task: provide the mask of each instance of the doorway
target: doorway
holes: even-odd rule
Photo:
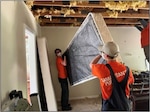
[[[26,53],[26,64],[27,68],[26,66],[27,70],[27,99],[31,105],[31,102],[30,95],[34,93],[38,93],[37,77],[37,68],[36,57],[37,59],[36,54],[36,38],[34,33],[32,33],[32,32],[27,26],[25,29],[25,37]]]

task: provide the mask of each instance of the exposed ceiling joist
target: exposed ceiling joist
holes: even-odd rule
[[[149,15],[148,14],[138,13],[137,14],[133,13],[119,13],[119,14],[117,18],[132,18],[145,19],[149,19]],[[72,14],[65,16],[65,18],[69,17],[80,18],[80,17],[84,18],[88,15],[87,14],[83,14],[75,13],[77,14]],[[44,13],[39,16],[50,15],[53,17],[61,17],[59,18],[64,17],[64,15],[58,14],[52,14],[54,13],[50,14],[48,13]],[[105,12],[103,13],[101,13],[104,18],[110,18],[108,14]],[[113,17],[111,18],[116,18],[114,17]]]
[[[62,1],[54,0],[51,0],[47,1],[34,1],[32,6],[31,9],[32,12],[36,19],[38,18],[40,20],[38,20],[41,26],[80,26],[86,17],[89,12],[97,13],[101,13],[104,18],[105,21],[108,26],[131,26],[135,25],[140,24],[139,21],[140,19],[144,19],[147,21],[149,21],[149,1],[147,1],[146,5],[143,7],[139,7],[137,11],[136,11],[131,7],[126,11],[118,12],[118,13],[117,17],[111,17],[109,12],[108,14],[108,7],[106,7],[105,3],[101,1],[80,1],[72,3],[72,5],[70,1]],[[64,11],[69,11],[65,13],[64,12]],[[126,1],[128,0],[123,0]]]
[[[42,2],[44,1],[36,1],[35,0],[34,5],[41,6],[53,6],[66,7],[81,7],[88,8],[86,7],[95,8],[106,8],[104,3],[102,2],[100,2],[96,4],[91,4],[87,2],[82,2],[82,4],[78,4],[74,6],[66,5],[65,6],[62,2],[58,1],[53,2],[47,1]],[[149,4],[147,4],[146,7],[138,8],[140,9],[149,10]]]

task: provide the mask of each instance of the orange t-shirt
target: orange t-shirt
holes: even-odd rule
[[[109,99],[110,95],[111,97],[112,89],[112,84],[110,72],[108,68],[107,69],[106,65],[102,64],[92,64],[92,73],[93,75],[98,77],[100,81],[100,86],[102,94],[103,99],[105,100]],[[115,61],[114,61],[107,63],[111,66],[118,81],[119,82],[121,82],[124,78],[126,71],[126,67],[122,64]],[[134,82],[134,78],[132,73],[131,70],[130,70],[128,79],[126,88],[125,90],[127,98],[130,94],[130,90],[129,85],[130,84]]]
[[[67,74],[66,69],[64,65],[62,65],[63,59],[61,57],[57,57],[56,60],[56,64],[58,72],[58,77],[63,79],[66,78],[67,78]]]

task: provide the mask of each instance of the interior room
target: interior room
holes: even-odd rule
[[[149,62],[144,48],[141,43],[142,30],[149,25],[149,1],[143,1],[138,4],[129,5],[129,9],[123,10],[122,5],[116,5],[119,9],[114,10],[114,13],[110,12],[112,8],[107,6],[114,3],[107,2],[86,0],[80,1],[76,0],[64,1],[53,0],[41,1],[36,1],[32,0],[28,1],[20,1],[12,0],[10,1],[1,1],[1,67],[1,97],[0,102],[2,111],[61,111],[61,88],[58,79],[58,73],[56,65],[56,56],[54,52],[56,48],[60,48],[63,54],[66,51],[81,27],[85,19],[89,13],[97,14],[101,14],[102,20],[95,18],[93,18],[99,21],[98,23],[94,20],[95,26],[102,40],[105,40],[110,35],[113,41],[119,45],[120,51],[120,55],[122,62],[130,68],[135,76],[135,79],[141,80],[145,82],[136,82],[131,87],[132,92],[139,95],[132,96],[132,101],[131,106],[133,111],[140,110],[149,110]],[[100,84],[98,78],[93,78],[77,85],[71,85],[68,78],[69,96],[69,102],[72,107],[72,111],[101,111],[101,93]],[[139,84],[141,88],[133,88]],[[100,22],[103,21],[104,26]],[[149,49],[148,51],[148,57],[149,55]],[[149,40],[145,42],[149,42]]]

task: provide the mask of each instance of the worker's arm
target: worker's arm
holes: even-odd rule
[[[61,64],[65,66],[67,65],[66,58],[66,56],[64,56],[64,58]]]
[[[101,55],[97,55],[90,63],[89,65],[91,69],[92,68],[92,64],[94,64],[98,63],[98,62],[102,56]]]

